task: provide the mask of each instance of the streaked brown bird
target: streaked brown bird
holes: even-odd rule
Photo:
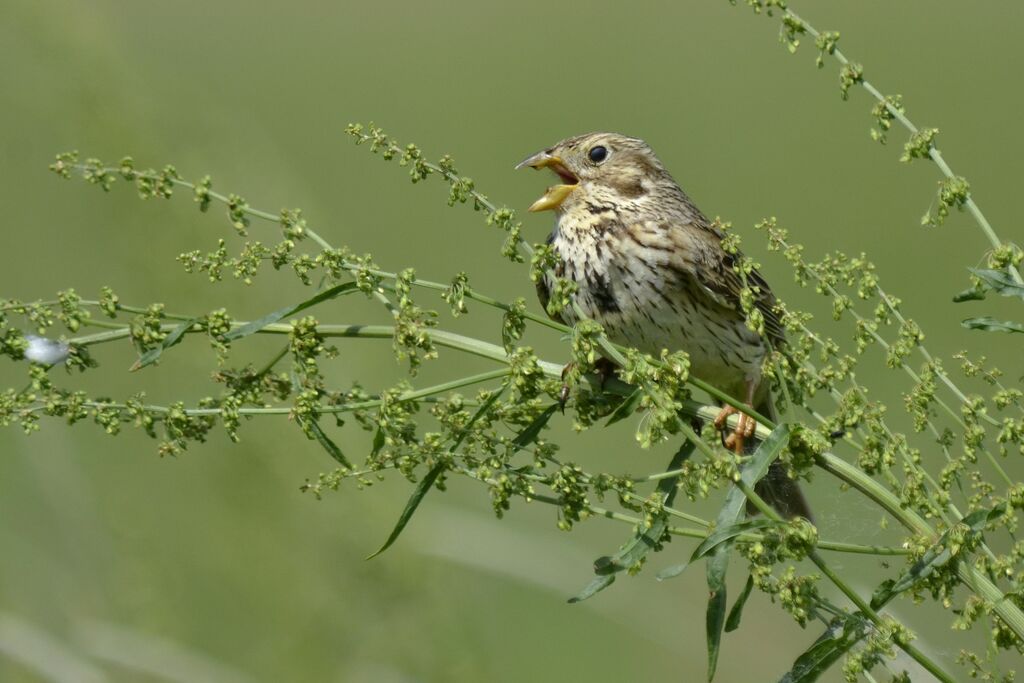
[[[747,276],[747,283],[760,289],[755,304],[765,319],[765,338],[748,328],[739,301],[743,281],[734,268],[734,257],[722,248],[723,234],[700,212],[644,141],[616,133],[592,133],[569,138],[527,158],[516,167],[548,168],[561,179],[530,207],[530,211],[555,210],[558,219],[549,240],[559,257],[558,275],[576,282],[575,302],[586,316],[600,323],[612,341],[656,355],[663,349],[687,351],[691,361],[691,373],[768,416],[774,415],[768,382],[762,381],[762,364],[770,349],[784,346],[784,329],[774,309],[775,299],[764,279],[756,272]],[[800,489],[777,462],[756,489],[762,497],[787,517],[812,516]],[[753,419],[741,413],[735,429],[726,437],[725,445],[740,454],[756,426]],[[715,422],[720,430],[736,409],[725,405]],[[545,306],[551,283],[543,280],[537,289]],[[562,313],[566,325],[575,322],[574,312],[567,308]]]

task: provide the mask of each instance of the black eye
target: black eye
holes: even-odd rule
[[[607,158],[608,152],[605,146],[596,146],[591,148],[588,154],[591,161],[595,163],[601,163]]]

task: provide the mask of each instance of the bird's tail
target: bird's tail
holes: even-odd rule
[[[767,473],[755,486],[755,492],[768,503],[785,518],[803,517],[812,522],[814,521],[810,508],[798,483],[788,474],[786,466],[776,460],[771,465]],[[773,403],[769,397],[755,408],[760,414],[771,417],[773,421],[777,418]],[[759,511],[748,500],[747,507],[748,514],[755,514]]]

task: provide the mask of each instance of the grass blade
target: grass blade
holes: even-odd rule
[[[255,333],[268,325],[279,321],[294,314],[335,297],[359,291],[356,282],[346,282],[323,291],[300,303],[278,310],[250,323],[231,330],[222,336],[227,341],[233,341]]]

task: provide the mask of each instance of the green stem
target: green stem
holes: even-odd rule
[[[829,567],[817,552],[813,551],[807,556],[822,572],[866,616],[877,626],[881,626],[885,623],[876,611],[865,601],[839,576]],[[922,652],[909,642],[904,642],[900,639],[896,639],[895,644],[939,680],[945,683],[956,683],[954,679]]]
[[[183,187],[195,191],[197,186],[193,183],[183,179],[170,177],[164,178],[160,174],[132,171],[132,179],[142,178],[150,180],[165,180],[178,187]],[[241,211],[247,215],[281,225],[281,216],[247,206],[239,207]],[[334,251],[333,247],[317,232],[307,226],[304,233],[324,251]],[[398,310],[382,291],[374,290],[372,294],[391,314],[397,316]],[[209,197],[225,205],[230,205],[231,201],[229,197],[207,187],[206,192]],[[120,176],[123,172],[121,168],[106,167],[102,171]],[[75,164],[74,168],[84,172],[89,168],[83,164]],[[355,270],[350,268],[350,273],[355,277]]]
[[[886,98],[873,84],[863,78],[857,83],[885,107],[890,114],[906,129],[912,134],[918,133],[919,129],[904,113],[889,103]],[[969,193],[965,205],[994,249],[1001,249],[1005,245]],[[929,156],[946,178],[952,179],[957,177],[944,159],[939,149],[932,144],[929,148]],[[813,38],[817,39],[821,33],[801,17],[787,8],[784,14],[800,23]],[[850,60],[836,47],[831,54],[844,66],[850,64]],[[1024,280],[1016,267],[1011,264],[1008,269],[1017,284],[1024,284]]]
[[[834,552],[883,556],[905,556],[910,554],[909,550],[879,546],[871,546],[829,541],[819,541],[817,548]],[[644,522],[641,518],[611,510],[588,503],[586,510],[591,514],[636,526]],[[703,540],[707,538],[708,532],[706,526],[698,528],[667,526],[667,531],[674,535]],[[527,501],[536,501],[561,507],[562,501],[556,496],[535,493],[527,495]],[[499,485],[498,480],[491,478],[481,478],[472,470],[462,468],[455,470],[466,476],[494,486]],[[746,543],[762,542],[765,536],[757,533],[746,533],[736,537],[736,541]],[[356,476],[367,473],[353,473],[348,476]]]
[[[816,551],[812,550],[807,556],[826,576],[841,591],[874,623],[880,627],[883,623],[881,617],[840,577],[832,570]],[[897,640],[896,645],[902,649],[911,657],[939,679],[945,683],[954,683],[953,679],[946,674],[939,666],[911,644]],[[778,522],[784,522],[783,518],[741,478],[733,482],[764,516]]]
[[[917,513],[910,509],[902,507],[899,499],[860,470],[827,452],[816,459],[818,465],[860,491],[882,507],[908,530],[927,539],[934,544],[937,540],[937,533]],[[957,572],[962,581],[978,595],[993,605],[992,609],[1020,639],[1024,639],[1024,613],[993,583],[981,572],[966,562],[959,562]]]

